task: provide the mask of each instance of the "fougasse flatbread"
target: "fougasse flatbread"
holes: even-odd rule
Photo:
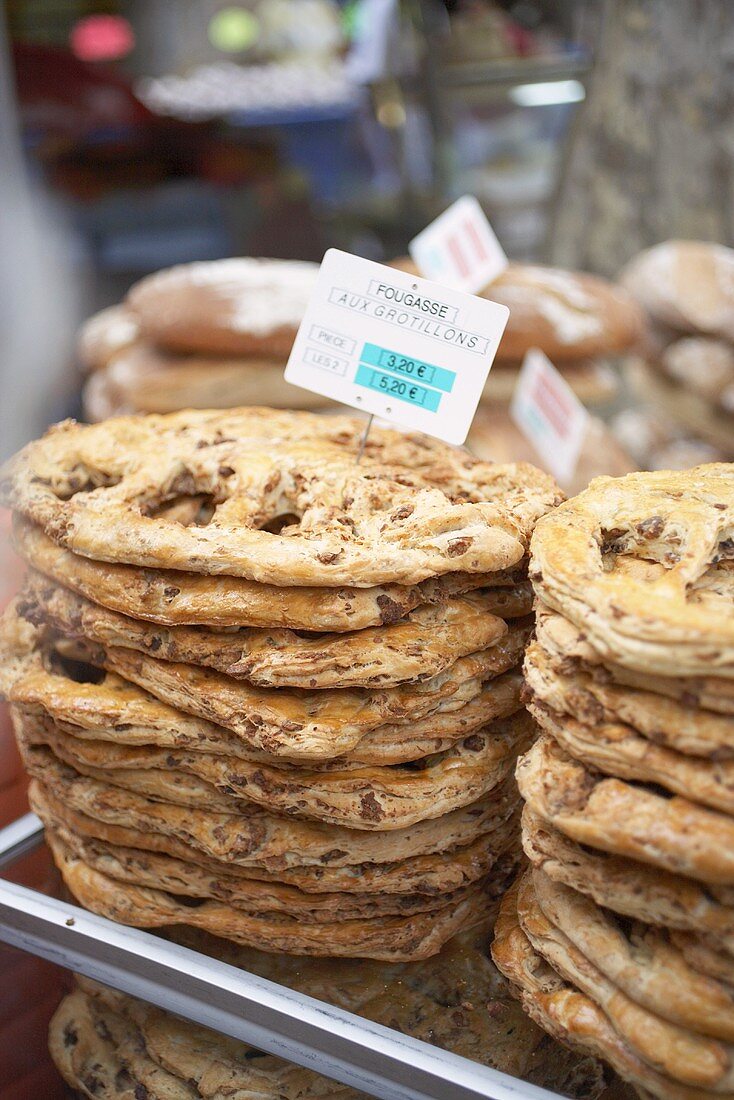
[[[705,934],[734,953],[734,897],[730,888],[702,884],[692,879],[630,859],[581,845],[558,830],[525,806],[522,812],[522,841],[525,854],[534,866],[541,868],[548,877],[592,898],[596,904],[626,917],[675,930]]]
[[[685,471],[633,473],[618,479],[599,477],[587,489],[539,522],[532,541],[531,579],[541,600],[576,625],[602,658],[648,674],[734,678],[734,465],[719,462]]]
[[[413,961],[434,955],[451,936],[480,922],[492,913],[492,897],[479,886],[455,905],[427,913],[359,920],[305,924],[285,915],[248,913],[218,901],[207,901],[192,907],[162,890],[133,886],[111,878],[85,864],[66,849],[61,840],[50,831],[47,840],[66,885],[78,901],[93,912],[127,925],[148,928],[185,924],[260,950],[335,957],[363,957],[396,961]]]
[[[64,791],[32,780],[29,789],[29,803],[47,827],[62,833],[66,830],[86,845],[113,847],[119,861],[129,862],[122,852],[137,852],[136,862],[159,858],[195,867],[216,878],[223,890],[233,882],[239,894],[249,886],[254,891],[261,887],[260,904],[266,909],[274,891],[295,891],[313,898],[315,912],[327,912],[334,909],[357,910],[357,915],[373,915],[383,900],[388,913],[405,897],[434,899],[448,896],[485,878],[492,871],[492,879],[503,882],[517,862],[519,821],[516,789],[508,788],[494,803],[494,817],[481,823],[478,837],[437,853],[415,855],[383,864],[365,863],[330,865],[329,860],[313,864],[285,866],[278,860],[270,867],[263,863],[227,863],[206,854],[195,845],[177,837],[104,822],[71,808],[64,800]],[[420,901],[412,902],[414,908],[421,909]]]
[[[606,776],[571,757],[547,735],[543,735],[518,762],[517,779],[521,795],[534,812],[577,842],[715,885],[734,887],[734,819],[728,815],[704,807],[679,796],[666,797],[655,789]]]
[[[723,1092],[731,1094],[732,1060],[734,1052],[730,1044],[691,1030],[665,1019],[639,1004],[613,982],[583,954],[568,936],[547,917],[538,902],[532,875],[526,873],[520,881],[517,904],[520,924],[533,947],[564,980],[570,983],[600,1008],[624,1043],[652,1070],[687,1087],[699,1088],[705,1092]],[[706,1017],[699,1021],[702,1029]]]
[[[207,753],[260,763],[282,764],[291,759],[287,752],[277,755],[255,748],[235,732],[213,722],[182,712],[133,683],[97,665],[78,663],[63,656],[55,642],[45,640],[43,632],[18,616],[11,604],[3,618],[0,633],[0,690],[17,709],[48,715],[61,730],[71,736],[132,746],[145,745]],[[520,709],[521,674],[516,667],[485,682],[478,693],[458,709],[439,709],[410,723],[386,723],[364,734],[354,749],[331,760],[312,761],[308,766],[326,770],[358,767],[363,765],[386,766],[413,761],[445,750],[492,721],[512,715]],[[523,642],[522,635],[514,641],[519,661]]]
[[[488,793],[508,776],[518,752],[531,742],[536,728],[525,711],[480,731],[418,767],[369,768],[319,772],[296,768],[277,768],[200,753],[188,753],[145,747],[130,747],[70,737],[41,716],[13,713],[16,737],[24,746],[45,745],[61,760],[84,775],[163,801],[235,813],[253,802],[277,812],[344,825],[351,828],[381,831],[410,826],[421,820],[439,817]]]
[[[734,994],[730,986],[698,970],[687,961],[684,954],[665,930],[639,922],[618,921],[609,911],[598,906],[591,898],[552,879],[537,867],[531,875],[535,899],[547,920],[556,926],[592,964],[634,1001],[660,1017],[680,1026],[731,1043],[734,1039]]]
[[[242,409],[121,418],[90,427],[64,421],[7,463],[0,477],[2,501],[40,525],[57,544],[91,559],[212,575],[230,575],[281,586],[367,587],[386,583],[410,584],[452,572],[485,573],[512,567],[523,559],[535,521],[561,499],[553,480],[530,465],[490,465],[432,439],[376,429],[361,464],[355,462],[364,423],[356,419],[258,409]]]
[[[20,600],[23,615],[33,621],[48,624],[68,636],[83,637],[100,644],[123,647],[154,655],[157,659],[205,666],[263,687],[338,688],[388,686],[426,680],[443,672],[459,658],[497,643],[508,630],[503,619],[490,612],[494,597],[485,598],[482,591],[451,599],[443,604],[420,607],[392,625],[341,634],[306,637],[287,630],[253,628],[236,631],[217,631],[210,628],[178,626],[163,628],[104,608],[32,571],[26,580]]]
[[[554,1038],[578,1050],[604,1060],[625,1080],[632,1083],[643,1098],[655,1097],[659,1100],[699,1100],[709,1092],[698,1087],[683,1084],[654,1069],[642,1059],[617,1031],[601,1008],[587,995],[557,974],[531,943],[521,924],[518,913],[518,883],[504,895],[491,952],[495,963],[511,984],[529,1015]],[[723,1100],[732,1100],[734,1093],[721,1090],[709,1094]]]
[[[526,559],[516,567],[487,574],[451,573],[412,585],[382,585],[363,588],[348,586],[321,588],[312,586],[280,587],[231,576],[209,576],[169,569],[148,569],[135,566],[95,561],[64,549],[47,536],[39,526],[16,516],[13,531],[14,548],[33,568],[89,600],[127,616],[167,626],[200,625],[230,629],[244,627],[274,629],[279,628],[312,632],[345,632],[389,625],[425,604],[441,604],[454,596],[482,587],[489,611],[506,619],[528,614],[532,608],[532,592],[526,578]]]

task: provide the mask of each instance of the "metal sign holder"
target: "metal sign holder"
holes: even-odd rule
[[[124,926],[0,877],[0,941],[102,982],[193,1021],[386,1100],[558,1100],[558,1095],[428,1044],[139,929]],[[43,842],[43,828],[39,818],[29,813],[0,831],[0,872]]]

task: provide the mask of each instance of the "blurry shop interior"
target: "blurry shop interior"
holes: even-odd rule
[[[3,295],[12,327],[3,369],[3,407],[14,410],[2,432],[5,455],[61,415],[79,414],[79,375],[74,363],[74,332],[87,316],[122,299],[129,286],[149,272],[179,263],[242,255],[318,260],[331,245],[383,262],[405,252],[408,241],[455,198],[468,192],[480,199],[505,249],[514,259],[548,258],[560,173],[576,115],[585,95],[600,23],[596,6],[567,0],[439,3],[432,0],[257,0],[233,5],[214,0],[110,0],[106,3],[10,0],[5,4],[5,47],[12,62],[5,89],[2,126],[4,206],[15,213],[4,225]]]

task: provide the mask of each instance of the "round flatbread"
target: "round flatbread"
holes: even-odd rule
[[[542,600],[581,629],[602,658],[631,668],[666,676],[673,667],[679,676],[734,676],[734,466],[712,463],[689,471],[640,473],[617,479],[596,478],[586,490],[539,522],[532,541],[531,579]]]
[[[47,790],[71,809],[104,824],[176,839],[197,849],[208,858],[242,866],[260,866],[270,871],[295,866],[351,866],[365,862],[386,863],[449,850],[477,839],[492,823],[498,809],[498,799],[491,796],[435,820],[425,821],[408,828],[386,832],[367,832],[302,820],[281,817],[253,805],[236,814],[218,812],[157,801],[98,780],[86,778],[68,766],[61,764],[47,749],[22,747],[23,758],[28,770]]]
[[[589,960],[565,933],[549,920],[538,903],[532,874],[525,873],[520,882],[517,901],[520,925],[534,948],[564,980],[570,983],[600,1008],[627,1046],[656,1072],[686,1086],[708,1091],[731,1093],[734,1050],[730,1044],[710,1038],[662,1018],[634,1001]]]
[[[537,696],[554,709],[567,712],[589,725],[620,722],[631,727],[653,742],[686,752],[688,744],[705,749],[704,755],[720,758],[729,755],[734,745],[734,717],[705,709],[698,704],[698,695],[691,699],[682,693],[680,700],[652,691],[619,686],[600,676],[573,667],[568,673],[563,671],[564,661],[548,655],[539,643],[534,643],[527,651],[525,662],[527,678]]]
[[[705,808],[678,796],[666,797],[655,789],[604,776],[573,759],[545,734],[519,761],[517,771],[518,786],[524,799],[536,814],[579,843],[633,859],[708,883],[734,886],[734,820],[730,816]]]
[[[328,921],[363,919],[432,911],[444,905],[452,905],[468,895],[471,883],[450,893],[431,896],[423,894],[396,894],[354,895],[343,893],[307,893],[291,886],[249,878],[222,870],[213,875],[206,867],[162,854],[118,846],[80,836],[58,822],[48,826],[70,852],[87,865],[117,881],[157,889],[182,898],[216,900],[251,913],[283,913],[305,923],[321,923]]]
[[[273,890],[288,887],[313,897],[317,911],[323,897],[328,912],[330,899],[344,895],[344,907],[366,905],[369,914],[371,904],[386,898],[386,909],[391,909],[390,896],[422,895],[432,899],[449,895],[483,879],[491,872],[493,881],[502,882],[517,862],[518,815],[516,790],[510,787],[494,801],[494,816],[481,824],[478,839],[446,851],[414,856],[384,864],[367,863],[336,866],[324,864],[269,868],[261,864],[226,863],[205,854],[196,846],[176,837],[108,823],[71,809],[64,801],[65,793],[33,781],[29,789],[29,803],[47,827],[65,829],[86,843],[113,845],[116,851],[135,850],[146,858],[152,855],[170,857],[186,865],[203,868],[209,875],[246,885],[246,881],[268,885],[263,890],[263,906]]]
[[[703,1094],[701,1088],[684,1085],[658,1072],[642,1059],[614,1028],[606,1015],[593,1000],[573,985],[563,980],[535,949],[521,926],[518,914],[518,883],[506,893],[502,902],[492,947],[492,956],[497,966],[510,982],[528,1014],[556,1039],[578,1050],[604,1060],[625,1080],[633,1084],[642,1097],[656,1097],[660,1100],[700,1100]],[[730,1092],[716,1092],[715,1096],[731,1098],[734,1094]]]
[[[529,613],[532,603],[523,563],[515,569],[486,575],[450,574],[411,586],[392,585],[363,588],[276,587],[233,577],[210,577],[170,570],[152,570],[123,565],[95,562],[57,546],[38,526],[16,518],[13,536],[14,548],[33,568],[93,602],[137,619],[168,625],[281,628],[313,632],[342,632],[392,624],[422,605],[440,603],[468,591],[483,587],[491,612],[507,619]],[[490,602],[489,592],[494,593],[494,606]]]
[[[69,659],[65,643],[51,640],[18,616],[11,604],[3,618],[0,633],[0,690],[16,707],[32,713],[50,716],[58,727],[70,736],[134,746],[146,745],[208,753],[240,760],[281,765],[290,759],[287,754],[279,755],[256,749],[232,731],[204,719],[188,715],[154,697],[135,684],[98,666]],[[492,721],[509,716],[520,710],[521,673],[515,668],[485,682],[480,692],[458,710],[439,710],[411,723],[387,723],[365,734],[352,751],[330,760],[310,763],[321,770],[353,768],[363,765],[386,766],[410,762],[445,750]]]
[[[730,986],[711,978],[691,965],[672,937],[663,930],[638,922],[630,923],[618,920],[607,910],[601,908],[590,898],[553,880],[537,867],[531,876],[535,901],[546,919],[554,925],[594,967],[635,1002],[654,1014],[686,1029],[729,1042],[734,1035],[734,992]]]
[[[204,666],[263,687],[338,688],[394,686],[406,682],[422,682],[447,670],[457,659],[496,644],[508,630],[504,621],[487,609],[495,603],[492,596],[485,600],[481,591],[437,605],[424,605],[390,626],[334,635],[303,637],[289,630],[247,628],[237,631],[216,631],[210,628],[177,626],[165,629],[106,609],[32,571],[27,578],[19,602],[20,614],[38,625],[47,624],[64,635],[156,655],[156,659]]]
[[[734,716],[734,683],[728,678],[712,676],[685,677],[674,675],[656,675],[633,670],[611,661],[604,661],[589,642],[583,630],[539,601],[536,604],[536,636],[543,650],[551,661],[554,668],[580,680],[579,673],[590,673],[598,683],[605,685],[613,684],[679,700],[686,707]],[[677,735],[680,749],[693,755],[708,755],[714,746],[698,735],[700,731],[691,729],[689,724],[684,738],[680,728]],[[629,697],[627,691],[615,694],[615,700]],[[724,745],[719,745],[720,752],[726,751]]]
[[[588,766],[609,776],[656,785],[693,802],[730,815],[734,807],[734,764],[730,761],[704,761],[652,744],[629,727],[619,724],[601,723],[593,728],[536,700],[529,703],[529,710],[539,726],[557,742],[570,756]]]
[[[625,858],[580,845],[553,827],[526,806],[522,814],[522,839],[524,851],[534,866],[540,867],[550,878],[592,898],[599,905],[624,916],[673,929],[688,931],[701,930],[732,949],[734,945],[734,894],[730,889],[701,884],[689,878]]]
[[[23,746],[46,745],[56,757],[84,775],[154,799],[229,813],[241,812],[252,801],[277,813],[329,822],[351,828],[381,831],[406,827],[442,815],[477,800],[501,783],[512,769],[518,751],[529,746],[536,727],[523,710],[517,716],[477,732],[445,753],[434,756],[418,767],[317,772],[295,768],[281,769],[206,754],[119,746],[107,742],[75,739],[56,729],[48,719],[14,713],[15,736]]]
[[[225,574],[282,586],[366,587],[384,583],[414,584],[432,576],[455,572],[484,573],[511,567],[522,561],[535,521],[559,499],[552,479],[528,465],[492,466],[437,441],[377,428],[360,466],[355,463],[364,422],[355,419],[257,409],[121,418],[93,427],[64,422],[18,454],[2,472],[2,496],[5,503],[39,524],[60,545],[92,559],[213,575]]]
[[[103,1005],[93,1007],[84,993],[77,990],[64,999],[52,1018],[49,1028],[49,1052],[59,1072],[68,1085],[90,1100],[187,1100],[200,1100],[200,1094],[191,1084],[178,1078],[154,1062],[149,1056],[137,1030],[115,1012]]]
[[[434,955],[451,936],[486,919],[491,910],[491,899],[479,888],[454,906],[424,914],[306,925],[285,915],[247,913],[221,902],[205,901],[192,908],[163,891],[121,883],[88,866],[74,856],[50,830],[47,840],[66,885],[77,900],[89,910],[123,924],[147,928],[186,924],[261,950],[334,957],[363,957],[399,961],[412,961]]]
[[[100,666],[132,682],[177,709],[226,727],[242,737],[249,747],[291,760],[314,761],[333,759],[353,750],[365,735],[383,725],[408,723],[428,717],[438,711],[455,712],[480,694],[485,683],[518,664],[530,627],[526,620],[519,620],[494,647],[459,660],[442,674],[423,683],[403,685],[381,691],[368,691],[361,689],[304,692],[296,690],[257,688],[198,666],[163,662],[131,650],[72,642],[64,648],[70,660]]]

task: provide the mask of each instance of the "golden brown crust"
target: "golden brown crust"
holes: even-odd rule
[[[133,312],[124,303],[103,309],[89,318],[80,328],[77,339],[76,349],[79,360],[87,370],[96,371],[105,367],[115,355],[135,344],[139,337],[139,323]]]
[[[523,569],[483,575],[451,574],[412,586],[389,585],[362,589],[301,587],[281,588],[233,577],[210,577],[173,570],[149,570],[130,566],[93,561],[58,547],[39,527],[16,517],[14,528],[14,547],[32,567],[88,599],[117,612],[164,625],[209,625],[213,627],[251,627],[343,632],[391,624],[423,604],[437,604],[471,589],[491,585],[498,605],[491,610],[502,617],[512,617],[529,612],[527,587],[523,579]],[[514,591],[516,603],[510,605],[516,614],[510,615],[503,610]]]
[[[526,620],[516,620],[495,647],[459,660],[450,669],[426,682],[373,691],[354,689],[309,692],[255,687],[201,667],[159,661],[132,650],[62,639],[52,645],[57,665],[85,671],[57,678],[57,695],[62,708],[66,697],[68,715],[73,723],[85,725],[79,718],[80,700],[94,693],[80,689],[77,681],[98,681],[103,677],[96,671],[102,668],[138,685],[176,709],[226,728],[241,737],[249,750],[295,761],[322,761],[340,757],[355,747],[365,735],[381,727],[430,720],[423,733],[431,729],[433,715],[456,713],[458,726],[453,728],[458,740],[462,707],[481,696],[486,683],[517,665],[531,624]],[[33,673],[42,665],[43,644],[34,646],[32,625],[26,624],[30,637],[19,643],[18,602],[8,608],[1,623],[0,646],[8,658],[0,670],[0,691],[13,702],[50,705]],[[46,688],[49,680],[41,673]]]
[[[642,1096],[655,1096],[662,1100],[701,1100],[702,1090],[679,1083],[653,1069],[641,1059],[616,1031],[605,1014],[590,998],[568,982],[564,982],[532,946],[520,924],[518,916],[518,894],[517,885],[506,893],[501,905],[492,951],[494,962],[511,983],[528,1014],[557,1040],[607,1061],[622,1078],[634,1084]],[[732,1097],[732,1092],[715,1092],[716,1097]]]
[[[730,1042],[734,1039],[734,993],[731,987],[707,976],[688,963],[672,937],[662,930],[637,922],[628,927],[596,904],[592,899],[553,880],[537,867],[532,876],[534,897],[545,918],[559,929],[592,964],[634,1001],[655,1014],[687,1029]]]
[[[704,333],[734,340],[734,322],[731,317],[734,306],[734,251],[721,245],[703,241],[669,240],[639,253],[622,272],[620,281],[655,321],[679,331]]]
[[[424,681],[445,671],[459,658],[496,644],[508,630],[504,621],[489,611],[495,600],[478,592],[466,597],[456,597],[441,605],[420,607],[392,625],[360,631],[306,638],[287,630],[247,628],[232,633],[199,627],[176,626],[166,629],[106,609],[31,570],[20,597],[21,614],[37,625],[49,624],[64,635],[153,654],[157,659],[209,667],[225,674],[264,687],[337,688],[392,686],[402,683]]]
[[[200,1094],[191,1085],[168,1072],[150,1058],[137,1030],[110,1008],[101,1004],[94,1008],[84,993],[77,989],[62,1001],[51,1020],[49,1028],[49,1050],[54,1063],[67,1084],[80,1095],[95,1100],[139,1100],[143,1096],[153,1100],[199,1100]]]
[[[236,815],[156,801],[101,781],[84,777],[70,767],[62,764],[44,747],[22,747],[22,755],[29,773],[70,809],[105,824],[178,840],[211,859],[247,867],[261,867],[270,871],[296,866],[345,867],[365,863],[390,863],[422,855],[433,854],[471,843],[495,824],[502,805],[503,788],[472,805],[447,814],[441,819],[421,822],[411,827],[382,833],[361,831],[310,821],[280,817],[252,804]]]
[[[676,675],[655,675],[629,669],[612,661],[604,661],[589,642],[584,631],[540,601],[536,601],[536,637],[554,668],[574,677],[588,673],[599,683],[606,685],[612,684],[678,700],[686,706],[734,716],[734,682],[723,677],[711,676],[688,677]],[[713,746],[695,736],[693,731],[687,731],[685,745],[680,745],[681,750],[696,755],[707,755]],[[578,681],[584,682],[582,675]]]
[[[690,757],[652,744],[629,727],[605,723],[592,727],[579,722],[568,715],[554,710],[536,700],[529,703],[529,710],[542,729],[573,757],[589,767],[610,776],[656,785],[692,801],[730,815],[734,802],[731,787],[734,780],[734,768],[732,761],[710,762]]]
[[[319,267],[311,262],[253,258],[233,258],[223,260],[182,264],[153,273],[136,283],[128,293],[127,304],[138,317],[142,332],[150,339],[175,351],[254,356],[287,357],[309,300]]]
[[[469,883],[455,891],[438,895],[398,894],[355,895],[341,893],[307,893],[291,886],[230,874],[224,869],[213,873],[212,869],[164,854],[118,846],[78,835],[59,821],[47,818],[47,825],[71,853],[87,865],[115,880],[160,890],[184,898],[206,898],[224,902],[233,907],[254,913],[283,913],[305,923],[360,919],[432,911],[444,905],[451,905],[467,896],[473,884]]]
[[[460,659],[445,672],[419,685],[403,685],[378,691],[351,689],[306,692],[282,689],[255,688],[243,682],[194,665],[163,662],[129,649],[74,643],[68,651],[69,656],[107,669],[134,683],[175,708],[234,731],[253,749],[292,760],[313,761],[334,759],[355,748],[365,735],[383,725],[408,723],[429,717],[439,711],[455,713],[480,694],[485,683],[518,664],[530,625],[520,619],[496,645],[483,652]]]
[[[360,465],[354,464],[363,423],[355,419],[251,408],[114,419],[101,425],[60,424],[19,453],[2,471],[3,500],[41,526],[60,545],[92,559],[213,575],[233,575],[268,584],[370,587],[382,583],[414,583],[451,572],[483,573],[514,566],[522,561],[533,525],[560,497],[553,480],[528,465],[491,466],[434,440],[376,428]]]
[[[623,289],[601,278],[589,274],[538,265],[510,263],[502,273],[481,292],[480,296],[509,306],[510,314],[497,356],[499,362],[522,360],[531,347],[541,348],[551,358],[563,362],[622,351],[641,338],[644,318],[633,298]],[[411,259],[405,257],[393,261],[393,267],[418,273]]]
[[[46,640],[38,630],[16,615],[11,605],[3,619],[0,634],[0,689],[13,704],[33,713],[48,714],[63,731],[73,736],[134,746],[149,745],[202,752],[261,763],[281,764],[291,758],[255,749],[234,732],[211,722],[185,714],[128,681],[95,665],[84,665],[85,675],[63,655],[69,647]],[[438,710],[410,724],[385,724],[364,735],[354,750],[331,761],[317,761],[312,765],[320,769],[349,768],[361,765],[394,765],[414,760],[445,750],[494,719],[507,717],[520,709],[521,674],[516,668],[488,681],[474,698],[457,710]]]
[[[539,521],[532,540],[531,580],[542,600],[577,626],[604,661],[611,660],[632,669],[667,676],[673,666],[679,676],[734,676],[734,467],[721,463],[697,467],[691,471],[630,474],[621,479],[596,478],[587,490]]]
[[[536,896],[533,875],[525,874],[520,882],[517,902],[520,925],[534,948],[565,981],[570,983],[601,1009],[622,1041],[642,1060],[655,1071],[687,1086],[715,1092],[731,1092],[733,1050],[729,1044],[696,1033],[662,1018],[636,1002],[605,976],[544,913]]]
[[[418,894],[433,898],[449,895],[481,880],[496,866],[501,880],[503,863],[513,866],[517,857],[517,795],[508,793],[495,804],[496,817],[484,826],[478,839],[449,851],[411,857],[385,864],[365,863],[333,867],[329,862],[311,865],[268,868],[259,864],[224,863],[219,859],[206,855],[194,845],[177,837],[104,822],[70,808],[64,800],[66,791],[32,781],[29,790],[29,800],[33,809],[49,828],[63,827],[86,842],[115,846],[118,851],[127,849],[167,857],[203,868],[208,874],[243,883],[268,884],[263,897],[270,891],[288,887],[314,897],[317,909],[321,898],[328,898],[343,897],[345,907],[376,902],[385,897],[388,911],[391,905],[388,895],[402,896]]]
[[[630,858],[708,883],[734,886],[734,820],[727,815],[707,809],[678,796],[666,798],[652,789],[604,776],[572,758],[545,734],[518,763],[517,780],[522,796],[535,813],[577,842]]]
[[[508,776],[519,750],[531,742],[535,727],[525,712],[471,736],[453,749],[430,760],[421,768],[358,769],[324,772],[237,762],[209,754],[162,750],[145,746],[130,748],[99,741],[77,739],[56,729],[48,719],[15,713],[13,719],[17,739],[23,746],[46,745],[56,757],[82,774],[155,799],[236,814],[253,802],[273,811],[359,829],[382,831],[407,827],[419,821],[442,816],[487,794]]]
[[[103,370],[98,373],[103,391],[109,393],[120,408],[139,413],[166,413],[186,409],[228,408],[251,405],[288,409],[320,409],[332,404],[328,399],[284,381],[285,356],[279,359],[256,358],[236,359],[217,357],[177,355],[144,341],[137,342],[113,355]],[[92,407],[99,398],[99,383],[92,385],[90,380],[85,390],[85,404],[88,394],[92,396]]]
[[[602,674],[596,676],[574,667],[564,672],[564,662],[550,657],[538,642],[528,648],[525,661],[526,678],[535,694],[550,707],[559,711],[565,711],[589,725],[621,723],[634,729],[653,742],[686,752],[689,745],[705,748],[706,752],[692,755],[708,755],[718,759],[728,756],[734,746],[734,717],[706,710],[697,704],[698,696],[681,694],[680,700],[657,692],[609,682]]]
[[[525,805],[522,815],[522,839],[525,853],[534,866],[540,867],[551,878],[591,897],[599,905],[625,916],[674,929],[703,931],[734,950],[734,898],[730,889],[705,886],[691,879],[629,859],[582,846],[554,828]]]
[[[71,854],[51,830],[46,839],[67,886],[78,901],[92,911],[124,924],[147,928],[186,924],[258,949],[291,953],[337,957],[363,957],[399,961],[412,961],[434,955],[451,936],[484,920],[491,913],[491,899],[479,888],[457,904],[434,912],[403,917],[389,917],[306,925],[286,916],[250,914],[221,902],[209,901],[192,908],[163,891],[121,883],[89,867]]]

